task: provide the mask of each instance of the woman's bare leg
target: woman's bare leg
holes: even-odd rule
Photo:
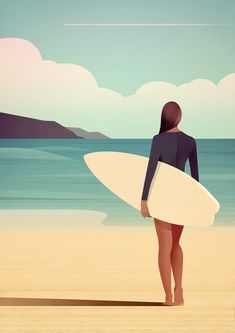
[[[183,263],[183,252],[181,247],[179,243],[180,237],[184,226],[173,224],[171,224],[172,233],[172,237],[173,241],[171,254],[170,259],[171,257],[171,264],[173,272],[174,280],[175,280],[174,295],[174,304],[176,305],[180,304],[184,304],[183,293],[182,283]]]
[[[172,237],[171,224],[154,218],[155,226],[158,238],[159,247],[158,258],[158,263],[161,277],[166,296],[166,298],[164,304],[167,305],[173,305],[172,301],[171,280],[171,261],[170,256],[172,248]]]

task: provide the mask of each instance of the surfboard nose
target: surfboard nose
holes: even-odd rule
[[[94,153],[93,151],[92,153],[88,153],[84,155],[83,154],[83,158],[87,164],[88,162],[89,164],[90,159],[93,157]]]
[[[83,155],[83,157],[87,165],[93,165],[93,163],[99,163],[100,160],[101,162],[102,160],[103,164],[113,160],[113,156],[114,158],[117,154],[128,154],[126,153],[121,153],[110,151],[95,151],[97,152],[86,153],[88,154]]]
[[[83,156],[83,157],[85,161],[88,166],[92,164],[91,163],[99,158],[101,158],[101,157],[100,153],[102,152],[90,152],[92,153],[88,153]]]
[[[95,152],[88,153],[84,155],[83,156],[84,160],[87,165],[91,170],[94,174],[94,170],[99,170],[105,167],[106,166],[108,167],[110,163],[113,159],[111,158],[115,153],[116,152],[108,151],[97,151]]]

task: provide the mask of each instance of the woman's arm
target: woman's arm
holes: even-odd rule
[[[150,187],[156,168],[160,155],[160,148],[159,139],[157,135],[155,135],[152,140],[151,149],[148,164],[146,173],[145,178],[142,195],[141,199],[145,201],[147,200]]]
[[[197,151],[197,147],[195,139],[194,142],[193,148],[189,156],[189,160],[191,172],[191,176],[199,182],[199,177],[198,166]]]

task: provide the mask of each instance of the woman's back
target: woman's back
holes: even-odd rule
[[[152,179],[154,175],[158,161],[161,161],[179,169],[185,172],[185,165],[188,157],[191,171],[191,176],[198,181],[199,181],[198,167],[196,142],[194,138],[181,131],[173,132],[174,131],[169,131],[158,134],[153,137],[152,142],[151,150],[144,184],[142,196],[142,200],[147,200],[148,194]]]

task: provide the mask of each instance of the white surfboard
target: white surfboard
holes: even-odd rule
[[[159,161],[150,187],[147,203],[151,217],[154,217],[169,223],[173,223],[178,225],[199,226],[208,226],[213,224],[215,215],[218,211],[220,207],[219,203],[209,191],[201,184],[185,172],[167,164]],[[136,209],[141,210],[141,197],[149,158],[143,156],[121,152],[105,151],[94,152],[84,155],[84,159],[87,165],[94,175],[110,190],[120,198]]]

